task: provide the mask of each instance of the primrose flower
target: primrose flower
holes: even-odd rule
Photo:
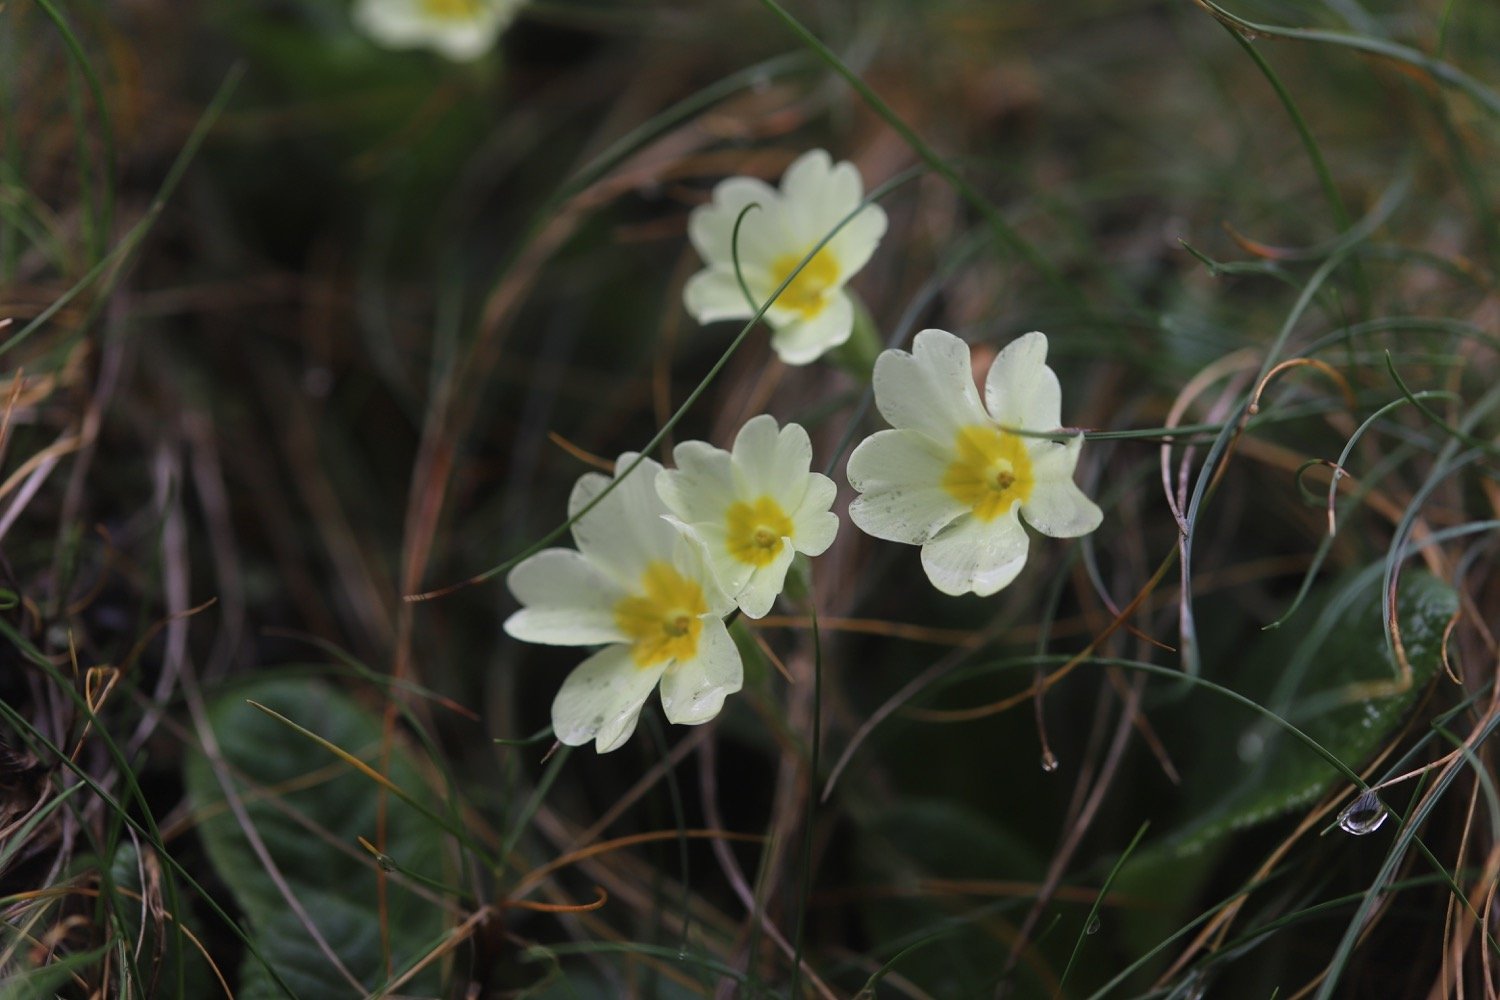
[[[745,423],[729,453],[700,441],[683,442],[674,449],[675,470],[663,470],[656,479],[657,491],[679,526],[702,541],[707,562],[718,583],[748,617],[759,618],[767,614],[782,588],[795,552],[818,556],[830,546],[838,530],[838,516],[829,510],[837,489],[830,478],[810,471],[812,446],[806,430],[793,422],[778,430],[774,417],[762,414]]]
[[[823,238],[858,207],[863,197],[862,178],[850,162],[833,163],[827,151],[814,150],[800,156],[785,172],[779,192],[757,178],[729,177],[714,188],[711,204],[696,208],[689,217],[689,237],[707,266],[688,281],[683,292],[686,309],[701,323],[750,318]],[[764,315],[774,332],[770,344],[789,365],[805,365],[849,338],[854,324],[854,305],[842,287],[869,260],[887,227],[886,214],[873,203],[860,211],[801,270]],[[740,224],[738,245],[741,272],[757,304],[749,303],[736,277],[734,261],[734,228],[743,210],[751,203],[760,206],[747,212]]]
[[[489,51],[501,31],[510,23],[521,0],[356,0],[351,16],[357,27],[379,44],[391,48],[431,48],[454,62],[474,60]]]
[[[916,335],[912,353],[888,349],[877,358],[873,379],[877,408],[896,429],[878,432],[858,445],[848,461],[848,480],[861,495],[848,509],[855,525],[875,537],[922,546],[921,562],[934,587],[947,594],[994,594],[1020,574],[1030,543],[1017,515],[1044,535],[1067,538],[1088,534],[1100,525],[1103,512],[1071,481],[1083,436],[1075,435],[1062,444],[1012,431],[1055,433],[1060,426],[1060,383],[1046,363],[1047,339],[1041,332],[1027,333],[1002,349],[988,372],[982,406],[975,388],[968,345],[945,330],[926,330]]]
[[[662,466],[646,458],[630,475],[571,527],[577,549],[552,548],[534,554],[510,571],[507,585],[523,607],[504,622],[505,632],[520,640],[551,645],[603,646],[570,673],[553,701],[552,720],[556,736],[563,743],[577,746],[593,740],[600,754],[618,748],[634,732],[642,706],[659,682],[664,713],[672,723],[695,725],[716,717],[726,697],[742,686],[741,657],[722,620],[734,605],[716,584],[697,543],[671,525],[653,484]],[[611,478],[590,472],[578,480],[568,502],[571,517],[606,489]],[[637,456],[627,452],[617,460],[617,472],[628,468]]]

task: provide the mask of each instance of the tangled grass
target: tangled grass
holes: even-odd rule
[[[0,15],[0,997],[668,996],[1495,997],[1500,804],[1494,781],[1500,518],[1496,174],[1500,14],[1481,4],[1077,1],[1049,9],[962,2],[852,4],[536,2],[481,62],[383,50],[354,34],[341,3],[173,6],[20,0]],[[772,355],[763,326],[698,328],[681,309],[681,285],[699,264],[684,236],[686,215],[724,175],[776,177],[801,151],[821,145],[856,163],[891,219],[882,247],[855,282],[879,339],[898,347],[927,325],[964,335],[981,363],[1020,332],[1046,330],[1070,422],[1089,435],[1078,478],[1107,514],[1094,536],[1038,546],[1019,581],[989,600],[932,592],[912,550],[863,538],[846,522],[803,593],[736,627],[747,684],[710,725],[670,728],[650,706],[634,739],[614,755],[552,747],[546,708],[574,655],[505,639],[503,572],[563,527],[568,486],[602,457],[695,437],[723,445],[757,412],[805,424],[846,508],[848,448],[875,427],[864,355],[790,369]]]

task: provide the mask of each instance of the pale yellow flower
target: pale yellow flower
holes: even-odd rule
[[[511,570],[507,585],[523,607],[504,622],[505,632],[522,641],[565,646],[604,646],[571,672],[552,702],[552,722],[558,740],[576,746],[593,740],[601,754],[621,746],[634,730],[646,699],[659,684],[664,713],[670,722],[693,725],[716,717],[727,695],[741,689],[742,659],[722,620],[734,605],[715,581],[698,543],[671,525],[654,485],[661,466],[646,458],[619,486],[571,527],[577,550],[556,548],[536,553]],[[611,479],[596,472],[579,478],[568,503],[572,516],[602,492]],[[637,456],[626,452],[617,463],[617,470],[626,469]]]
[[[782,589],[793,556],[798,552],[815,557],[827,549],[837,533],[838,517],[829,510],[836,492],[833,481],[810,470],[813,447],[803,427],[793,422],[778,430],[774,417],[762,414],[747,422],[738,434],[730,453],[697,440],[680,443],[673,452],[677,469],[660,472],[656,489],[678,524],[701,540],[707,563],[721,587],[751,619],[766,615]]]
[[[454,61],[468,61],[478,58],[490,50],[499,34],[510,22],[523,0],[357,0],[351,15],[356,26],[378,44],[395,49],[429,48]]]
[[[877,407],[895,429],[879,432],[862,442],[849,457],[848,474],[851,485],[862,494],[848,509],[855,525],[875,537],[922,546],[921,562],[934,587],[947,594],[992,594],[1013,581],[1025,564],[1030,541],[1020,519],[1046,536],[1075,537],[1094,531],[1102,521],[1102,512],[1072,481],[1083,435],[1071,435],[1064,444],[1014,431],[1051,433],[1060,431],[1060,390],[1056,376],[1046,364],[1047,338],[1037,331],[1022,336],[1002,349],[987,374],[983,406],[975,388],[968,345],[945,330],[926,330],[916,335],[912,353],[889,349],[878,357],[873,377]]]
[[[849,161],[833,164],[827,151],[813,150],[796,159],[783,175],[780,191],[755,178],[733,177],[716,185],[711,204],[694,209],[689,220],[689,237],[707,266],[688,281],[683,292],[686,308],[701,323],[752,317],[809,252],[861,204],[864,184],[856,168]],[[886,214],[873,203],[860,211],[801,270],[764,315],[774,332],[770,344],[787,364],[806,364],[849,339],[854,324],[854,306],[843,285],[869,261],[887,227]],[[740,223],[738,247],[741,272],[756,302],[752,307],[737,281],[734,262],[734,229],[744,209],[753,204]]]

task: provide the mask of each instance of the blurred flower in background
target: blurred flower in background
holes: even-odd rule
[[[378,44],[394,49],[429,48],[452,60],[465,61],[477,59],[490,50],[501,31],[510,23],[522,0],[357,0],[352,12],[354,24]]]
[[[886,230],[887,214],[877,205],[868,205],[832,237],[800,271],[796,270],[806,255],[857,209],[864,196],[862,179],[852,162],[832,163],[829,153],[820,149],[805,153],[788,167],[778,191],[757,178],[732,177],[715,186],[711,204],[694,209],[689,220],[689,237],[707,266],[688,281],[683,291],[686,308],[701,323],[732,319],[749,319],[795,270],[796,276],[765,313],[766,322],[775,330],[770,344],[786,364],[805,365],[848,340],[854,326],[854,305],[843,285],[869,261]],[[737,239],[740,270],[756,304],[748,301],[735,272],[735,227],[744,212]]]

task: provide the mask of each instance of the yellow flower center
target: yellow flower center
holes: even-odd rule
[[[798,312],[809,319],[819,314],[827,304],[828,294],[840,277],[840,267],[837,259],[825,245],[801,270],[777,299],[778,305]],[[779,286],[795,270],[805,256],[804,252],[778,256],[771,264],[772,289]]]
[[[783,539],[792,537],[794,532],[793,522],[775,500],[764,495],[752,502],[737,501],[729,507],[726,516],[727,548],[733,558],[758,567],[770,564],[782,550]]]
[[[1032,467],[1023,439],[990,425],[969,425],[960,429],[955,436],[955,458],[944,473],[942,485],[949,494],[970,508],[975,516],[984,521],[992,520],[1027,500],[1034,486]]]
[[[689,660],[695,658],[702,626],[701,616],[709,610],[698,583],[684,576],[667,562],[653,561],[648,565],[641,578],[641,593],[621,599],[614,607],[615,624],[630,638],[633,658],[638,667],[648,667],[670,660]]]
[[[429,17],[442,20],[473,20],[479,15],[481,8],[481,0],[419,0],[421,10]]]

